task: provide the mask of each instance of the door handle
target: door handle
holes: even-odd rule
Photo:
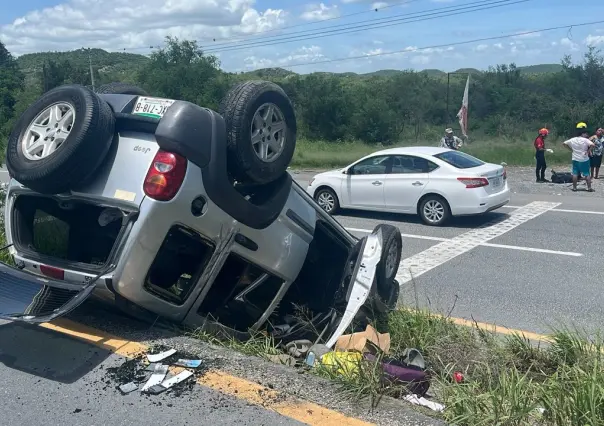
[[[414,186],[420,186],[425,185],[422,182],[418,181],[415,182],[411,184]]]
[[[382,182],[380,181],[375,181],[371,183],[375,186],[383,185],[382,184]]]

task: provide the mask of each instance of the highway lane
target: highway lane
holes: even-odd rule
[[[389,223],[399,227],[403,235],[403,259],[398,274],[406,277],[401,286],[401,301],[404,305],[426,307],[439,313],[536,333],[546,333],[559,324],[575,326],[591,331],[599,329],[604,322],[602,287],[604,280],[604,270],[601,266],[601,253],[604,248],[604,199],[600,196],[591,197],[578,193],[572,193],[564,186],[557,186],[545,193],[514,193],[509,206],[482,216],[455,218],[446,227],[431,227],[423,225],[417,216],[353,211],[342,211],[335,217],[350,231],[360,236],[369,232],[379,223]],[[514,219],[514,214],[531,212],[544,203],[552,207],[533,217],[521,220]],[[497,235],[476,241],[475,229],[495,221],[488,229]],[[305,188],[313,173],[293,173],[294,178]],[[419,276],[403,270],[413,263],[418,263]],[[458,253],[451,253],[450,248],[459,246]],[[596,188],[601,191],[603,185],[597,181]]]

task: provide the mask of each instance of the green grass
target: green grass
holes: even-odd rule
[[[291,166],[293,168],[325,169],[343,167],[364,156],[379,150],[399,146],[438,146],[438,141],[426,141],[410,144],[397,144],[386,146],[376,144],[372,145],[357,141],[343,142],[312,141],[299,138]],[[476,140],[462,147],[462,151],[486,161],[498,164],[504,162],[511,166],[531,166],[535,164],[533,143],[533,139],[528,138],[523,141],[503,139]],[[548,147],[554,150],[553,154],[546,153],[547,165],[566,165],[570,163],[570,153],[561,146],[559,141],[549,140]]]

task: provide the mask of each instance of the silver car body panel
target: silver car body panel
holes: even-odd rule
[[[235,220],[213,202],[206,192],[200,168],[189,160],[183,183],[172,201],[160,202],[146,196],[143,189],[144,178],[159,147],[153,134],[124,131],[117,134],[111,151],[103,165],[95,174],[94,179],[69,193],[52,196],[60,200],[80,199],[98,205],[119,208],[136,216],[129,230],[123,236],[111,264],[98,276],[99,272],[59,266],[64,270],[64,282],[81,290],[78,304],[95,289],[106,297],[114,292],[138,306],[176,322],[198,325],[205,319],[196,312],[229,254],[233,253],[282,280],[282,284],[267,310],[253,326],[256,330],[264,324],[299,273],[305,261],[314,233],[317,220],[325,221],[334,228],[351,248],[359,241],[333,218],[322,210],[302,187],[293,181],[287,200],[278,217],[264,229],[254,229]],[[207,267],[184,302],[178,305],[155,295],[144,288],[145,276],[169,230],[175,223],[191,229],[214,243],[215,250]],[[367,297],[374,275],[381,248],[381,239],[370,234],[365,250],[358,260],[357,276],[352,279],[353,287],[349,292],[350,298],[343,321],[336,334],[346,328]],[[13,179],[8,186],[5,207],[5,228],[8,245],[13,243],[13,222],[14,200],[21,194],[36,194]],[[10,249],[21,274],[41,275],[40,268],[45,262],[12,245]],[[206,202],[205,211],[199,218],[191,214],[191,202],[200,195]],[[257,250],[252,250],[234,241],[237,233],[257,243]],[[48,285],[52,287],[57,281],[49,280]]]

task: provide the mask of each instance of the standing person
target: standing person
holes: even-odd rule
[[[453,134],[453,131],[450,127],[445,130],[445,136],[441,140],[440,146],[443,148],[447,148],[457,150],[462,146],[462,140],[458,137]]]
[[[604,149],[604,129],[598,128],[595,135],[590,138],[594,145],[590,159],[591,173],[594,179],[599,179],[599,171],[601,166]]]
[[[549,182],[545,177],[545,173],[547,165],[545,158],[545,140],[549,133],[548,129],[543,128],[539,130],[538,135],[534,142],[534,147],[536,151],[535,155],[536,161],[536,183]]]
[[[593,192],[591,185],[592,182],[590,174],[590,157],[592,154],[592,150],[594,143],[588,139],[589,134],[587,129],[587,125],[583,122],[581,122],[576,125],[577,136],[563,142],[562,145],[570,151],[572,152],[572,175],[573,191],[577,191],[578,176],[580,172],[585,178],[587,183],[588,192]]]

